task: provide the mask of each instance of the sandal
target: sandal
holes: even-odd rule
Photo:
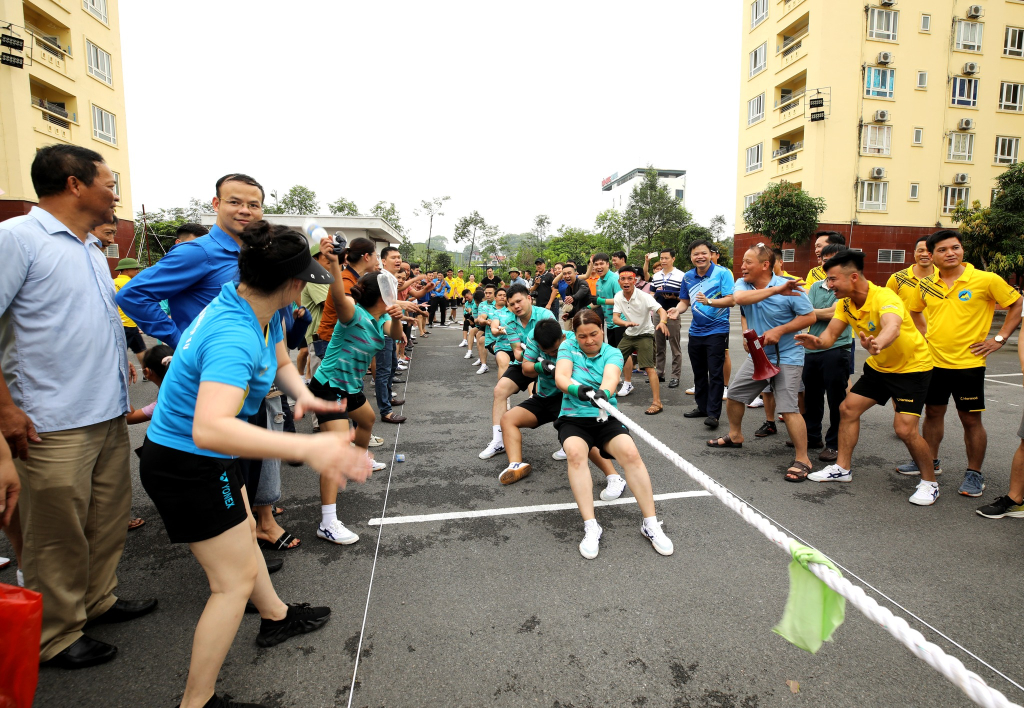
[[[129,531],[138,529],[146,523],[144,519],[136,517],[129,520],[128,527]]]
[[[653,404],[645,411],[645,415],[656,415],[663,411],[663,405]]]
[[[786,471],[785,477],[785,481],[797,483],[805,481],[810,473],[812,472],[812,468],[806,464],[796,460],[794,460]]]
[[[276,506],[272,508],[272,515],[275,517],[282,515],[284,513],[284,509],[282,507]]]
[[[742,442],[737,443],[731,440],[731,439],[728,435],[716,439],[707,441],[707,446],[714,448],[742,448],[743,444]],[[720,443],[717,441],[723,441]]]
[[[284,551],[296,549],[301,545],[301,541],[288,532],[284,530],[276,541],[272,542],[264,539],[258,539],[258,545],[261,549],[274,550],[280,550]],[[291,545],[294,540],[294,545]]]

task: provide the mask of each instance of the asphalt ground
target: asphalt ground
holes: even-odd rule
[[[661,501],[657,511],[676,547],[673,557],[660,557],[639,533],[640,513],[634,504],[597,508],[604,531],[599,558],[588,562],[577,552],[583,526],[576,509],[371,526],[374,519],[572,502],[563,463],[549,457],[559,447],[552,427],[523,433],[525,458],[534,465],[533,475],[508,488],[496,482],[505,456],[481,462],[476,455],[490,441],[490,402],[496,371],[477,376],[458,346],[462,330],[435,328],[416,348],[406,391],[408,424],[375,426],[387,443],[374,451],[390,468],[339,495],[338,516],[362,538],[353,546],[333,546],[315,537],[319,514],[317,476],[308,468],[283,467],[282,526],[303,540],[299,549],[282,553],[286,567],[272,579],[284,601],[331,605],[333,616],[323,629],[266,650],[255,646],[258,618],[247,614],[220,676],[219,690],[276,708],[322,706],[614,706],[748,708],[771,706],[972,706],[960,691],[851,606],[834,639],[813,656],[796,648],[771,631],[782,615],[788,589],[787,556],[713,497],[693,496]],[[1016,621],[1024,559],[1020,553],[1024,521],[979,518],[973,509],[1005,493],[1024,399],[1016,348],[990,356],[988,384],[986,494],[979,500],[956,494],[966,461],[960,427],[951,406],[942,456],[941,497],[932,508],[908,504],[917,480],[898,476],[892,468],[909,457],[891,429],[892,409],[876,407],[864,419],[851,484],[785,483],[782,474],[792,458],[782,424],[776,437],[753,438],[764,410],[747,410],[743,450],[711,451],[703,421],[681,418],[692,405],[688,363],[679,389],[663,388],[664,414],[644,417],[651,396],[643,375],[636,375],[637,391],[620,403],[624,412],[791,533],[835,559],[848,577],[1018,704],[1023,702],[1024,659]],[[118,593],[127,598],[158,597],[158,611],[131,623],[93,628],[89,634],[120,647],[116,661],[85,671],[41,670],[36,707],[176,706],[185,683],[193,631],[208,594],[206,579],[186,546],[169,544],[158,515],[139,483],[133,454],[134,509],[148,524],[128,535]],[[641,442],[656,493],[697,491],[697,485]],[[136,407],[153,399],[153,385],[139,382],[131,390]],[[735,367],[743,354],[736,326],[731,347]],[[133,447],[144,438],[145,425],[132,427]],[[0,572],[0,582],[14,583],[13,567]],[[392,463],[393,452],[406,455],[405,463]],[[12,555],[4,538],[0,555]]]

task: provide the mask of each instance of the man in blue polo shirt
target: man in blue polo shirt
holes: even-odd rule
[[[725,351],[728,344],[730,308],[717,308],[706,304],[707,300],[727,297],[734,292],[732,272],[711,262],[711,244],[703,238],[690,244],[689,249],[690,259],[695,267],[685,273],[679,290],[679,304],[669,312],[669,317],[675,319],[689,308],[693,309],[688,338],[688,353],[695,381],[696,408],[683,416],[689,418],[705,417],[705,424],[714,429],[721,415],[722,402],[725,385],[724,378]]]

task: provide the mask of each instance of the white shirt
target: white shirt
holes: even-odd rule
[[[651,318],[651,314],[656,312],[663,307],[653,296],[638,289],[634,289],[632,298],[627,300],[624,293],[620,291],[615,294],[613,301],[613,313],[617,313],[622,320],[629,322],[639,322],[638,326],[628,327],[625,331],[626,336],[637,336],[652,335],[655,331],[655,326]]]

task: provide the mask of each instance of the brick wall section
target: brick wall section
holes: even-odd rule
[[[877,285],[884,285],[890,274],[912,265],[914,245],[919,237],[926,236],[938,231],[937,227],[881,226],[854,224],[822,224],[817,229],[837,231],[847,237],[847,246],[861,249],[865,254],[865,276]],[[813,243],[808,243],[795,248],[795,262],[783,264],[786,271],[803,278],[817,263],[813,253]],[[744,253],[752,245],[764,239],[758,233],[742,233],[734,236],[734,275],[740,278],[740,264]],[[896,249],[906,251],[905,263],[878,263],[878,249]]]

